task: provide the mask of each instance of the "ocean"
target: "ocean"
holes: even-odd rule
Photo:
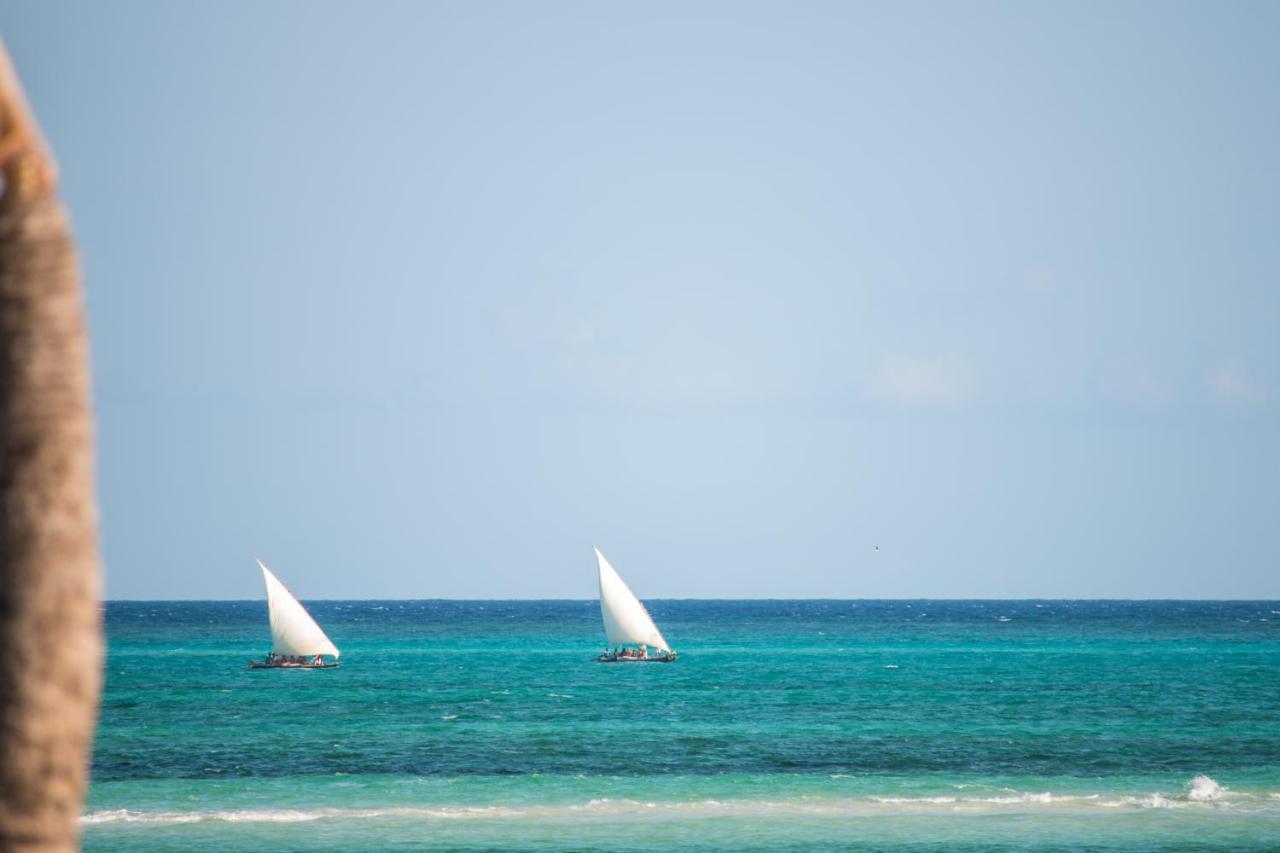
[[[605,644],[596,601],[432,601],[310,601],[308,608],[343,652],[341,668],[321,671],[248,670],[246,663],[269,649],[265,602],[109,602],[105,610],[110,652],[82,839],[87,850],[709,850],[713,849],[1054,850],[1280,849],[1280,602],[972,601],[740,601],[650,600],[647,607],[681,657],[673,664],[608,665],[592,662]]]

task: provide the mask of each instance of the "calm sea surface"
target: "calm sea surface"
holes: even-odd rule
[[[89,850],[622,849],[626,850],[769,849],[1063,849],[1127,850],[1280,848],[1280,602],[653,601],[648,609],[682,657],[675,664],[601,665],[591,661],[605,643],[595,601],[327,601],[307,605],[344,653],[340,670],[251,672],[244,665],[269,647],[263,602],[112,602],[106,608],[110,654],[83,841]]]

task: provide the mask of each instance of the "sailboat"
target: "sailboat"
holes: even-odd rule
[[[601,609],[603,621],[610,648],[597,658],[597,662],[673,662],[678,655],[671,649],[645,608],[597,547],[595,553],[598,565]]]
[[[339,651],[302,605],[283,584],[261,561],[256,560],[262,571],[267,591],[272,650],[264,660],[252,660],[249,668],[300,668],[309,669],[338,667]]]

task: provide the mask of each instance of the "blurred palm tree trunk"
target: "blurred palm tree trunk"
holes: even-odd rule
[[[75,850],[100,686],[101,649],[99,567],[93,480],[93,447],[87,341],[76,256],[65,211],[55,196],[55,169],[29,111],[6,50],[0,45],[0,250],[0,850]]]

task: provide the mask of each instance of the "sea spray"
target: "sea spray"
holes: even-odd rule
[[[1219,800],[1226,791],[1214,779],[1206,775],[1196,775],[1188,784],[1187,799],[1199,802]]]

